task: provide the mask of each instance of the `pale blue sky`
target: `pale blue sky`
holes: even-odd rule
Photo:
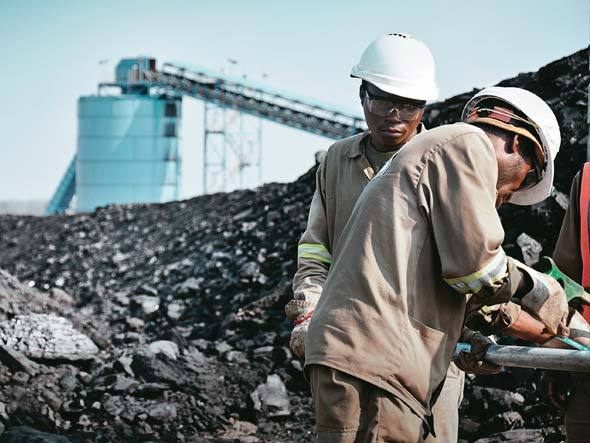
[[[494,83],[522,72],[535,70],[547,63],[587,46],[590,40],[590,0],[523,0],[469,1],[465,0],[379,1],[190,1],[186,0],[148,1],[57,1],[0,0],[0,44],[2,96],[0,103],[0,199],[50,198],[76,148],[76,105],[78,96],[96,93],[99,60],[108,59],[114,63],[121,58],[143,54],[156,57],[158,61],[178,60],[219,70],[230,57],[239,61],[237,70],[259,81],[263,72],[269,75],[264,81],[275,87],[360,111],[357,101],[357,81],[347,75],[366,45],[378,35],[389,32],[408,32],[428,44],[435,57],[441,98]],[[264,181],[290,181],[312,166],[314,152],[329,147],[330,140],[268,123],[264,125]],[[184,166],[183,195],[187,197],[201,192],[202,126],[202,102],[185,99],[182,136]]]

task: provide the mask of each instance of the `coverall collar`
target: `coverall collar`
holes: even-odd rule
[[[362,147],[361,145],[363,140],[371,133],[368,129],[363,132],[355,136],[354,143],[351,145],[346,154],[350,159],[356,158],[362,155]],[[427,129],[421,121],[417,128],[416,134],[420,134],[422,132]]]

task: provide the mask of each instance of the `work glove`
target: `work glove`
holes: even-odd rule
[[[570,317],[569,315],[567,326],[569,330],[569,338],[574,340],[587,347],[590,347],[590,325],[582,315],[582,314],[573,308],[570,308]]]
[[[530,278],[532,283],[532,287],[530,291],[523,295],[521,299],[521,305],[524,310],[542,322],[550,333],[554,335],[559,335],[566,336],[570,333],[567,326],[569,310],[566,294],[560,284],[553,278],[545,274],[539,272],[515,260],[516,265],[521,272]]]
[[[544,380],[546,389],[547,397],[549,400],[556,408],[565,410],[570,396],[573,385],[573,382],[570,373],[562,371],[545,371],[544,376]]]
[[[482,375],[483,374],[495,374],[501,372],[502,366],[484,361],[483,359],[490,345],[495,344],[492,340],[479,332],[473,331],[464,326],[460,337],[460,341],[471,345],[471,352],[461,351],[454,360],[455,364],[462,370],[467,373]]]
[[[291,333],[289,345],[290,348],[295,355],[300,358],[304,358],[305,354],[305,341],[310,321],[315,307],[315,303],[303,300],[290,300],[285,307],[285,312],[288,319],[293,323],[294,327]]]

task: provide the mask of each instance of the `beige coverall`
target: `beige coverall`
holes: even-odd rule
[[[331,258],[330,252],[336,248],[343,229],[361,192],[375,175],[374,171],[365,154],[363,146],[367,140],[368,131],[340,141],[331,146],[318,169],[316,177],[316,188],[311,204],[307,227],[299,243],[299,266],[294,278],[293,287],[295,298],[316,302],[319,298],[330,268]],[[451,364],[440,396],[433,409],[437,432],[437,438],[430,436],[427,442],[455,442],[458,437],[458,409],[463,396],[464,374],[455,365]],[[425,128],[421,123],[417,133],[425,132]]]
[[[483,131],[475,126],[459,123],[429,130],[411,140],[385,169],[368,184],[358,199],[348,222],[338,237],[329,273],[309,328],[305,351],[306,372],[311,380],[316,410],[317,442],[395,441],[415,443],[422,440],[423,429],[438,432],[438,419],[433,427],[431,407],[447,373],[463,324],[467,295],[482,299],[488,305],[512,304],[506,255],[501,247],[504,234],[495,206],[498,169],[493,145]],[[308,274],[306,284],[312,286],[317,277]],[[457,395],[451,407],[457,409]],[[326,192],[321,198],[334,197]]]
[[[565,215],[553,257],[560,270],[580,284],[582,279],[582,260],[580,250],[580,214],[579,203],[581,184],[581,177],[579,172],[574,179],[571,189],[569,205]],[[568,403],[565,423],[567,440],[568,443],[590,442],[590,374],[578,373],[572,373],[573,385],[572,395]]]

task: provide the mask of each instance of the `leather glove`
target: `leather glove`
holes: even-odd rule
[[[545,371],[544,378],[547,395],[550,402],[559,409],[566,409],[573,384],[570,373],[561,371]]]
[[[532,289],[521,297],[521,305],[523,309],[543,323],[551,334],[556,335],[568,335],[569,331],[567,326],[569,309],[565,292],[561,286],[556,280],[549,276],[539,272],[515,260],[516,265],[521,272],[529,277],[532,282]]]
[[[305,340],[310,321],[315,307],[315,303],[302,300],[291,300],[285,307],[286,317],[293,322],[294,326],[291,335],[289,345],[290,348],[295,355],[300,358],[304,358],[305,354]]]
[[[295,355],[300,358],[305,358],[305,342],[311,317],[309,317],[301,323],[296,325],[292,330],[289,345],[290,348]]]
[[[464,326],[459,341],[468,343],[472,346],[470,352],[462,351],[459,354],[454,360],[455,364],[462,370],[467,373],[478,374],[494,374],[498,373],[502,370],[502,366],[483,361],[486,352],[489,346],[495,343],[492,340],[479,332],[470,330]]]
[[[569,315],[567,326],[569,330],[569,337],[587,347],[590,347],[590,325],[582,315],[576,310],[570,307],[570,317]]]

